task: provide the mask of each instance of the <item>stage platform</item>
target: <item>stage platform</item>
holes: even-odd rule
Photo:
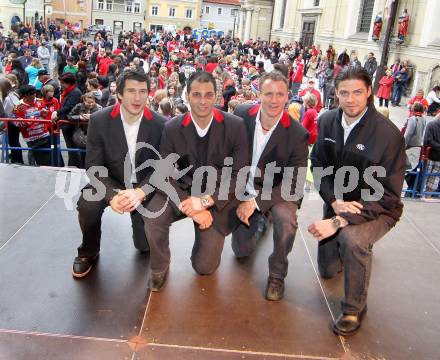
[[[75,206],[69,211],[56,186],[57,175],[61,179],[66,172],[48,169],[0,165],[0,360],[101,359],[110,360],[129,359],[200,359],[217,360],[248,359],[252,360],[297,359],[440,359],[440,204],[429,204],[411,200],[405,201],[405,213],[398,226],[376,245],[367,314],[360,332],[350,339],[334,335],[329,328],[330,321],[339,315],[342,292],[342,277],[324,281],[318,277],[316,267],[316,241],[305,231],[310,222],[321,216],[321,202],[315,192],[308,193],[299,214],[299,230],[292,250],[284,300],[277,302],[267,302],[263,297],[267,274],[267,258],[271,250],[271,229],[262,240],[257,251],[248,261],[240,262],[235,259],[230,248],[230,238],[226,241],[221,265],[215,275],[202,277],[195,274],[189,260],[193,239],[193,226],[187,219],[173,224],[170,237],[172,260],[168,282],[163,292],[150,294],[147,287],[149,257],[137,252],[132,243],[129,215],[119,215],[107,210],[103,217],[102,249],[97,265],[87,278],[77,281],[71,275],[71,268],[81,237]]]

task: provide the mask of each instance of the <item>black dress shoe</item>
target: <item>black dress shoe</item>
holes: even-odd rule
[[[267,300],[273,301],[277,301],[282,299],[284,294],[284,279],[274,278],[276,277],[269,276],[266,289],[265,296]]]
[[[78,278],[82,278],[86,276],[91,270],[96,260],[99,255],[99,253],[92,257],[81,257],[79,256],[74,259],[73,267],[72,272],[73,277]]]
[[[365,306],[363,310],[359,314],[355,315],[347,314],[341,314],[336,321],[332,323],[332,329],[336,334],[344,336],[350,336],[355,334],[359,329],[361,325],[363,317],[367,311],[367,306]]]
[[[161,291],[165,284],[167,279],[168,273],[168,269],[163,273],[157,274],[151,273],[149,281],[149,286],[150,290],[154,292],[158,292]]]

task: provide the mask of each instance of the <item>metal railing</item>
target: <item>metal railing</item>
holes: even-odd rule
[[[5,124],[1,148],[1,163],[9,163],[10,159],[10,150],[27,151],[41,151],[50,152],[50,165],[54,167],[55,163],[60,164],[63,152],[74,152],[85,153],[86,149],[84,148],[74,148],[62,147],[60,135],[61,125],[64,124],[76,126],[89,124],[85,121],[79,121],[58,120],[55,124],[51,120],[39,119],[30,119],[8,118],[0,118],[0,121],[4,122]],[[50,147],[45,147],[37,148],[17,146],[10,146],[8,136],[8,128],[10,122],[19,123],[26,123],[45,124],[50,134]],[[58,162],[54,162],[56,158]]]

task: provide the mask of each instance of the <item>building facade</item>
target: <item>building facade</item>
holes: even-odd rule
[[[79,23],[81,29],[87,28],[87,26],[91,25],[91,10],[92,0],[46,0],[46,3],[49,4],[46,8],[46,20],[53,21],[58,24],[66,24],[64,23],[74,24]]]
[[[114,35],[118,35],[121,31],[141,31],[143,28],[145,13],[145,0],[92,0],[92,24],[101,25],[109,25]]]
[[[390,6],[393,0],[275,0],[273,22],[270,37],[283,43],[290,42],[294,40],[301,40],[304,45],[317,44],[324,50],[331,44],[338,52],[346,47],[348,53],[356,54],[362,64],[369,52],[373,52],[379,62],[381,56],[386,27],[389,20]],[[440,12],[440,0],[407,0],[399,2],[396,19],[393,28],[393,35],[391,39],[388,60],[388,64],[392,63],[398,58],[402,60],[409,60],[414,69],[414,75],[412,81],[412,93],[420,88],[426,91],[436,84],[440,84],[440,23],[434,19]],[[410,17],[408,35],[402,45],[397,40],[398,18],[406,7]],[[383,23],[381,35],[377,42],[372,39],[374,20],[378,14],[382,15]]]
[[[192,28],[197,28],[200,26],[201,8],[202,0],[183,0],[179,1],[175,0],[168,1],[154,0],[146,0],[146,6],[145,27],[147,30],[158,31],[171,31],[180,30],[188,26]]]
[[[274,5],[274,0],[240,0],[241,7],[239,16],[238,37],[243,40],[253,39],[255,40],[259,38],[263,40],[268,40],[271,34]]]
[[[43,19],[44,11],[43,6],[43,0],[30,0],[26,1],[25,5],[21,4],[15,4],[9,0],[0,0],[0,21],[3,25],[5,34],[11,29],[11,26],[17,23],[23,22],[23,16],[26,24],[34,24],[36,19],[38,20]]]
[[[222,30],[225,34],[236,35],[238,28],[240,12],[240,4],[239,0],[205,0],[202,2],[201,15],[202,13],[200,25],[203,28],[217,29]]]

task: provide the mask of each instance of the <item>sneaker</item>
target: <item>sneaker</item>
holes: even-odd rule
[[[93,257],[89,257],[79,256],[74,259],[72,274],[74,278],[82,278],[86,276],[91,270],[96,260],[99,255],[99,253]]]
[[[284,294],[284,279],[274,278],[276,277],[269,276],[266,289],[265,296],[267,300],[274,301],[278,301],[282,299]]]

